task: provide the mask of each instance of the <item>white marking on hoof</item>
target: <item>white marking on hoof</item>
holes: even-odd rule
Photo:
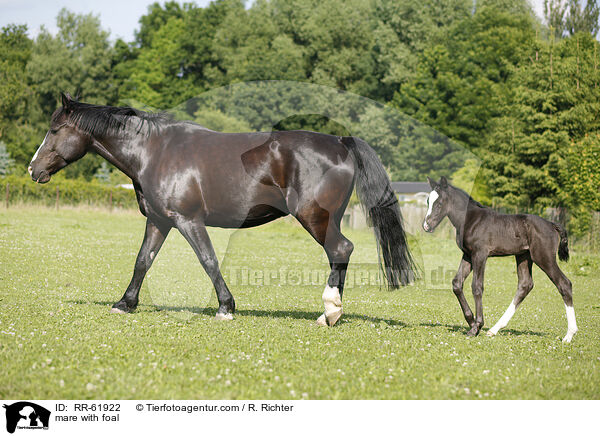
[[[319,326],[326,326],[328,325],[327,322],[325,315],[326,314],[322,314],[316,321],[316,325]]]
[[[324,314],[327,320],[327,324],[332,327],[339,320],[343,313],[342,308],[342,303],[341,298],[338,287],[330,287],[327,285],[323,293],[322,297],[324,304],[325,310]]]
[[[110,313],[121,314],[126,314],[128,313],[120,309],[113,307],[112,309],[111,307]]]
[[[221,321],[229,321],[233,320],[233,315],[230,313],[218,313],[215,315],[215,319]]]

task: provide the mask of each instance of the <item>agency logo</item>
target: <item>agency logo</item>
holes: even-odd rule
[[[16,429],[48,429],[51,412],[43,407],[31,402],[21,401],[23,402],[17,402],[10,405],[2,405],[6,410],[6,428],[9,433],[14,433]]]

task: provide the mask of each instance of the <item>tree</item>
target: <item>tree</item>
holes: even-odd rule
[[[599,18],[600,10],[597,3],[597,0],[587,0],[585,7],[583,7],[580,0],[569,0],[568,9],[568,14],[565,20],[565,26],[570,35],[580,32],[590,33],[594,37],[598,34],[599,26]]]
[[[568,5],[562,0],[544,0],[544,15],[546,23],[554,37],[561,38],[564,34],[566,30],[566,25],[565,21]]]
[[[10,157],[10,153],[7,150],[6,144],[2,141],[0,141],[0,176],[5,176],[9,174],[14,164],[14,160]]]
[[[500,114],[490,125],[490,132],[487,136],[486,153],[483,157],[491,189],[498,203],[522,208],[573,205],[569,199],[570,193],[562,176],[566,153],[571,141],[577,141],[589,134],[600,130],[600,121],[597,116],[600,106],[600,95],[597,88],[600,78],[597,67],[598,42],[589,34],[581,33],[554,44],[539,40],[529,50],[539,54],[516,69],[509,82],[510,92],[505,94],[499,108]]]
[[[58,35],[53,36],[46,29],[42,28],[33,46],[31,57],[27,65],[28,81],[35,90],[39,107],[38,117],[34,125],[39,139],[43,138],[43,132],[48,128],[50,116],[57,107],[57,99],[60,91],[68,91],[87,101],[91,101],[97,104],[105,104],[116,99],[117,88],[115,87],[111,70],[112,49],[108,39],[109,33],[102,29],[99,18],[91,14],[75,14],[63,8],[57,16]],[[91,177],[102,160],[97,156],[89,155],[65,169],[66,176],[75,177],[81,175]],[[31,146],[36,146],[34,141]]]

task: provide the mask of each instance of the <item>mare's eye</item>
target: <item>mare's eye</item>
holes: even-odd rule
[[[56,129],[52,129],[50,130],[52,134],[56,134],[57,132],[57,130]]]

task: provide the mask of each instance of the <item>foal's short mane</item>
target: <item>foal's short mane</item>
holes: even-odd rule
[[[456,191],[463,195],[467,197],[469,202],[470,203],[478,207],[482,208],[486,208],[486,207],[474,199],[465,191],[459,188],[452,185],[448,185]]]
[[[158,128],[167,123],[172,122],[172,117],[164,112],[152,113],[125,106],[119,107],[96,105],[80,102],[75,100],[71,100],[67,108],[64,107],[54,115],[53,121],[57,121],[62,115],[66,115],[68,121],[81,130],[91,135],[96,135],[100,136],[108,134],[115,134],[127,127],[129,120],[137,119],[138,123],[135,126],[135,132],[139,133],[144,125],[149,126],[148,133],[154,128]]]

